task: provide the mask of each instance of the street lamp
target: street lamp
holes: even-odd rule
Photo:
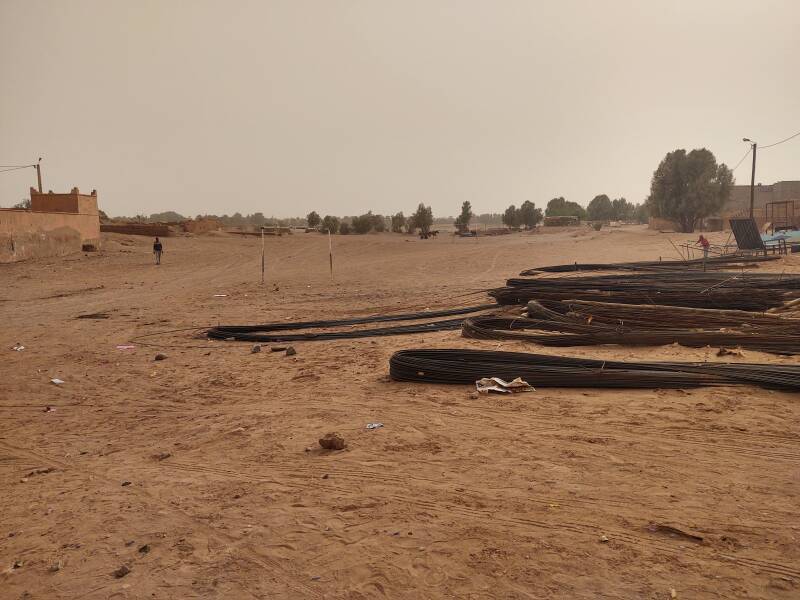
[[[755,175],[756,161],[757,143],[753,141],[748,138],[743,138],[742,141],[746,142],[751,143],[752,151],[753,155],[752,164],[751,180],[750,199],[750,218],[754,218],[754,185]]]

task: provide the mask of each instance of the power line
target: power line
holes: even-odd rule
[[[800,132],[798,132],[793,135],[772,144],[761,146],[758,148],[762,150],[768,148],[779,145],[792,139],[796,137],[800,136]]]
[[[752,147],[751,146],[737,163],[731,170],[732,173],[738,168],[747,157],[750,153],[752,151]]]
[[[5,168],[19,168],[32,167],[36,165],[34,165],[0,165],[0,169]]]
[[[34,165],[27,165],[23,166],[20,166],[1,169],[0,168],[0,173],[22,169],[34,167]]]

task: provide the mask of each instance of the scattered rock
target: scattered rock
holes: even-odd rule
[[[311,579],[311,581],[318,581],[322,578],[319,576],[312,576]]]
[[[328,474],[324,474],[322,477],[322,479],[328,479],[329,477],[329,475]]]
[[[262,348],[260,344],[255,344],[251,349],[251,354],[261,353]]]
[[[149,544],[145,544],[138,549],[138,552],[142,554],[146,554],[150,552],[150,548]]]
[[[273,346],[270,348],[271,352],[282,352],[287,350],[287,347],[285,346]]]
[[[168,458],[172,456],[170,452],[161,452],[154,455],[153,458],[160,461]]]
[[[603,543],[607,543],[609,542],[609,538],[605,535],[601,535],[599,539],[600,542]]]
[[[49,412],[53,412],[56,410],[50,406],[46,406],[43,411],[43,412],[47,413]]]
[[[120,578],[124,577],[131,572],[131,570],[128,566],[123,564],[118,569],[113,572],[113,576],[116,578]]]
[[[22,567],[23,566],[23,562],[19,560],[15,560],[12,566],[13,569],[17,569]]]
[[[472,392],[469,397],[474,400],[479,399],[480,396],[478,392]]]
[[[167,357],[167,355],[162,353],[157,353],[154,358],[155,361],[161,361],[166,359]]]
[[[24,483],[28,482],[28,478],[24,477],[20,479],[20,483]]]
[[[286,356],[291,356],[296,355],[297,352],[296,351],[292,346],[288,346],[286,349],[285,354],[286,352]]]
[[[131,484],[131,482],[129,481],[123,481],[121,484],[122,487],[130,486]]]
[[[340,450],[345,449],[346,445],[345,441],[341,435],[335,432],[331,432],[319,439],[319,444],[322,448],[327,449],[336,450]]]
[[[671,587],[670,592],[670,598],[673,599],[677,598],[677,593],[675,589]]]
[[[51,565],[49,569],[50,572],[56,572],[60,571],[63,567],[63,564],[61,560],[58,560]]]

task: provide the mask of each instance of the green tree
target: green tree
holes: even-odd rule
[[[29,198],[25,198],[13,206],[13,208],[18,209],[30,209],[31,207],[31,201]]]
[[[503,214],[502,220],[505,225],[511,228],[519,227],[520,221],[520,217],[519,210],[512,204],[507,208]]]
[[[526,200],[521,206],[519,210],[519,220],[521,225],[524,225],[526,229],[533,229],[538,223],[542,221],[543,217],[541,209],[537,209],[534,203],[528,200]]]
[[[612,200],[613,214],[613,219],[620,221],[629,221],[634,220],[634,213],[636,208],[633,204],[629,202],[623,197]]]
[[[339,231],[340,225],[340,219],[337,217],[329,215],[326,215],[323,219],[321,223],[321,231],[325,233],[330,232],[331,234],[335,234]]]
[[[416,211],[411,217],[413,220],[413,225],[414,229],[419,229],[422,235],[427,238],[432,224],[433,224],[433,216],[431,207],[427,207],[422,203],[420,203]]]
[[[350,233],[351,225],[346,222],[341,222],[339,226],[339,234],[342,235],[347,235]]]
[[[359,234],[366,234],[372,229],[373,225],[373,216],[371,212],[360,216],[353,217],[351,223],[354,233]]]
[[[649,222],[649,218],[650,214],[649,208],[646,202],[640,204],[636,204],[634,208],[632,219],[636,222],[641,224],[645,224]]]
[[[395,233],[401,233],[406,224],[406,219],[403,213],[399,212],[391,217],[391,231]]]
[[[311,211],[306,218],[307,226],[310,228],[315,228],[319,226],[321,222],[321,219],[319,215],[316,211]]]
[[[386,218],[382,215],[372,215],[370,211],[371,221],[371,226],[373,231],[380,233],[386,231]]]
[[[576,216],[582,220],[586,220],[586,212],[584,208],[575,202],[565,200],[564,197],[558,197],[552,199],[549,201],[544,214],[549,217],[554,216]]]
[[[652,215],[676,222],[684,233],[693,232],[699,220],[720,210],[730,196],[730,191],[734,181],[732,173],[724,163],[718,165],[712,152],[702,147],[687,153],[685,149],[678,149],[668,153],[659,165],[652,177],[650,194],[647,203]]]
[[[471,209],[471,203],[468,201],[464,201],[461,210],[461,214],[456,218],[455,223],[456,228],[460,231],[465,231],[469,229],[469,224],[474,215]]]
[[[605,193],[594,197],[588,206],[586,211],[589,220],[598,221],[605,221],[610,220],[614,217],[613,210],[613,205],[611,200]]]

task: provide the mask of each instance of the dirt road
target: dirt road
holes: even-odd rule
[[[250,351],[251,344],[211,342],[188,330],[133,340],[142,334],[219,324],[322,319],[484,303],[484,290],[529,267],[552,263],[675,258],[666,235],[635,228],[486,238],[422,240],[394,234],[336,237],[333,282],[328,273],[327,239],[312,233],[267,239],[267,284],[260,285],[260,239],[215,235],[166,239],[162,266],[153,265],[148,239],[110,234],[101,253],[0,266],[0,598],[797,598],[800,594],[800,494],[800,407],[796,395],[750,388],[615,391],[545,389],[511,398],[471,397],[471,388],[394,383],[387,376],[389,356],[398,348],[471,347],[556,352],[519,343],[467,340],[452,332],[386,338],[294,344],[298,355]],[[567,348],[561,354],[612,358],[718,360],[715,349],[666,348]],[[316,440],[331,430],[343,434],[349,447],[341,452],[321,451]],[[800,259],[789,257],[769,269],[800,273]],[[747,351],[745,361],[798,361]],[[701,541],[652,526],[661,524],[703,537]],[[366,430],[368,422],[383,422],[384,428]],[[130,573],[113,575],[124,564]]]

